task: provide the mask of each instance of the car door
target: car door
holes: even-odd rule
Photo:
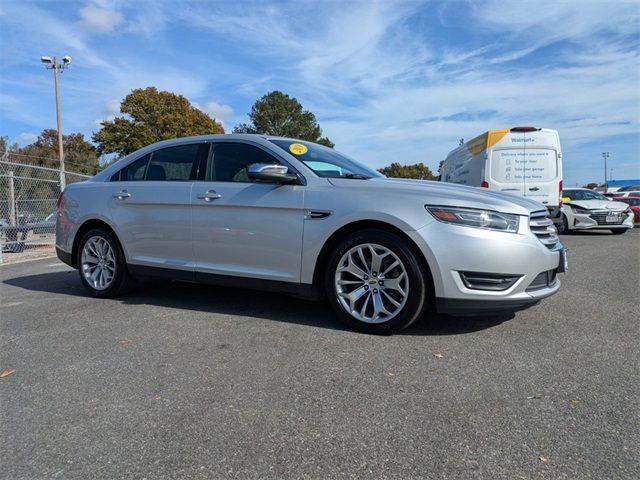
[[[219,141],[211,144],[204,180],[195,182],[192,193],[192,225],[196,278],[206,282],[212,275],[227,275],[288,282],[299,282],[304,215],[303,204],[304,186],[254,182],[250,181],[247,175],[248,166],[255,163],[272,164],[283,162],[258,145],[236,141]]]
[[[191,188],[199,166],[199,155],[208,145],[201,143],[178,145],[156,150],[133,162],[112,177],[112,197],[110,201],[111,216],[128,255],[128,262],[133,265],[167,268],[191,272],[191,278],[194,266],[191,238]]]

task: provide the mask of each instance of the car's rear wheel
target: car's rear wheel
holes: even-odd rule
[[[341,242],[331,255],[325,274],[325,288],[329,301],[340,320],[352,328],[366,333],[381,334],[391,334],[409,326],[424,313],[428,302],[428,273],[420,260],[406,241],[397,235],[381,230],[364,230],[352,234]]]
[[[629,229],[623,228],[621,229],[612,229],[611,232],[615,235],[620,235],[626,233],[626,231]]]
[[[568,224],[568,220],[565,214],[563,212],[561,215],[561,220],[556,226],[557,230],[559,234],[566,234],[570,232]]]
[[[98,228],[89,231],[83,236],[79,244],[77,255],[77,264],[82,284],[94,297],[111,298],[124,294],[132,288],[133,281],[127,269],[123,251],[116,237],[106,229]]]

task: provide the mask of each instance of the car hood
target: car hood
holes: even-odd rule
[[[569,204],[581,207],[585,209],[592,210],[600,210],[623,211],[628,208],[628,204],[621,202],[616,201],[596,200],[578,200],[572,201]]]
[[[389,194],[419,196],[425,204],[474,208],[482,208],[507,213],[522,215],[528,215],[532,212],[546,210],[545,206],[541,203],[511,194],[457,184],[433,181],[385,178],[380,176],[366,180],[332,178],[328,179],[335,187],[369,191],[379,191],[379,195]]]

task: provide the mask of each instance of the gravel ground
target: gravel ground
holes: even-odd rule
[[[473,478],[634,479],[640,477],[639,329],[640,231],[620,235],[582,234],[562,237],[570,252],[570,273],[563,275],[561,293],[526,311],[503,317],[458,318],[439,316],[392,337],[369,336],[344,330],[324,305],[272,294],[185,284],[147,283],[122,300],[97,300],[85,296],[76,273],[52,258],[0,267],[0,371],[10,367],[16,373],[0,380],[0,477],[7,479],[36,478],[404,478],[465,479]]]

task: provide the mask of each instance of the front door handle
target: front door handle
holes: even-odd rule
[[[113,197],[121,200],[131,197],[131,194],[129,193],[125,190],[120,190],[122,191],[113,194]]]
[[[208,202],[221,198],[223,196],[213,191],[215,190],[210,190],[203,194],[198,194],[197,197],[199,199],[203,199]]]

